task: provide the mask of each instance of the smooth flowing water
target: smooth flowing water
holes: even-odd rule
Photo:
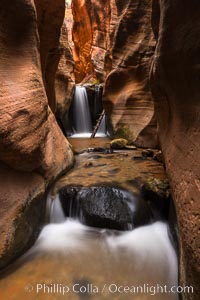
[[[88,133],[92,131],[92,124],[90,111],[87,94],[86,89],[85,87],[79,86],[77,85],[75,89],[75,93],[73,105],[74,113],[73,117],[74,119],[74,125],[75,133],[77,134],[81,133],[83,134]]]
[[[15,270],[6,277],[1,280],[0,285],[1,299],[17,300],[26,299],[53,300],[68,299],[72,300],[75,299],[118,299],[122,300],[126,299],[147,300],[152,299],[163,300],[173,300],[178,299],[176,294],[162,292],[166,285],[167,290],[177,285],[177,258],[168,236],[167,224],[160,222],[156,222],[150,225],[141,227],[128,232],[121,232],[109,230],[102,230],[89,227],[83,225],[77,220],[67,219],[63,218],[62,207],[58,196],[54,197],[49,194],[47,204],[47,211],[50,219],[50,223],[44,227],[35,244],[18,262]]]
[[[74,134],[70,137],[75,138],[88,138],[91,136],[93,128],[92,126],[92,122],[90,109],[88,99],[87,92],[85,87],[79,86],[77,85],[75,89],[75,93],[73,103],[73,120]],[[105,115],[102,120],[99,128],[95,136],[96,137],[105,137],[106,135],[106,120]],[[100,89],[97,85],[97,88],[95,88],[95,100],[94,98],[95,106],[95,112],[99,104],[97,103],[102,101],[100,91]]]

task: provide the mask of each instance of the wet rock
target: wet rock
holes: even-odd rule
[[[127,230],[150,223],[152,217],[150,209],[145,201],[129,192],[111,187],[94,187],[82,188],[64,187],[59,191],[60,198],[66,215],[69,216],[70,210],[77,213],[76,217],[78,216],[84,224],[94,227],[121,230]]]
[[[168,212],[170,196],[170,188],[169,183],[167,179],[159,179],[152,177],[151,176],[141,187],[141,189],[142,195],[147,202],[148,202],[151,207],[154,214],[154,216],[160,216],[160,214],[164,216],[167,216]]]
[[[100,155],[94,155],[89,158],[91,159],[99,159],[103,157]]]
[[[101,163],[103,164],[98,164],[94,166],[96,167],[104,167],[108,164],[106,163]]]
[[[154,151],[151,149],[146,149],[142,151],[142,156],[145,157],[151,157],[151,159],[154,155]]]
[[[139,176],[137,177],[136,177],[133,179],[127,180],[127,184],[131,184],[130,185],[135,187],[139,189],[141,187],[143,180],[143,178]]]
[[[119,156],[123,157],[127,157],[128,155],[128,153],[127,153],[121,152],[123,153],[119,153]]]
[[[115,174],[120,171],[120,168],[115,168],[108,171],[110,174]]]
[[[147,158],[148,157],[140,156],[135,156],[131,159],[133,160],[140,161],[146,160]]]
[[[74,155],[78,155],[88,152],[88,149],[82,149],[78,151],[73,148],[73,151]]]
[[[75,217],[79,215],[80,215],[80,206],[77,200],[77,196],[79,192],[82,188],[81,186],[67,186],[60,189],[59,194],[60,199],[64,212],[67,217]]]
[[[95,148],[88,148],[87,151],[89,153],[94,153],[99,152],[105,154],[112,154],[114,152],[113,149],[107,148],[97,147],[93,147]]]
[[[128,192],[121,190],[109,187],[95,187],[93,188],[82,190],[78,198],[81,199],[81,208],[85,224],[95,227],[115,229],[122,230],[126,230],[149,223],[151,218],[151,214],[150,211],[143,201],[137,198],[132,194]]]
[[[105,149],[103,152],[103,154],[112,154],[114,152],[113,149]]]
[[[94,152],[103,152],[106,150],[104,148],[100,147],[96,147],[94,148],[88,148],[87,152],[89,153]]]
[[[93,166],[93,163],[91,162],[86,162],[84,165],[85,168],[88,168]]]
[[[159,162],[164,162],[164,160],[163,156],[162,151],[158,151],[158,152],[154,154],[153,159]]]
[[[110,142],[110,145],[112,149],[123,149],[127,146],[128,142],[126,139],[121,138],[119,139],[115,139]]]

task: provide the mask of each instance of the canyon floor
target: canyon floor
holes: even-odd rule
[[[81,236],[79,231],[78,236],[74,235],[80,245],[78,244],[76,251],[66,248],[66,252],[59,254],[53,251],[50,253],[26,259],[22,258],[5,272],[2,275],[0,286],[1,299],[17,300],[22,299],[47,299],[45,293],[36,294],[33,289],[37,284],[42,282],[50,286],[54,283],[59,283],[64,284],[67,282],[71,284],[78,283],[82,284],[91,283],[101,286],[106,282],[114,281],[120,284],[127,284],[131,285],[133,278],[137,281],[141,279],[133,276],[134,267],[129,267],[133,256],[123,256],[123,252],[119,258],[119,262],[107,246],[104,240],[102,245],[102,238],[98,236],[98,233],[87,233]],[[68,186],[81,186],[85,187],[96,186],[109,186],[116,187],[127,190],[136,194],[139,193],[139,187],[150,178],[155,178],[159,180],[165,180],[166,176],[163,164],[149,157],[142,155],[143,149],[125,150],[114,150],[110,154],[110,140],[106,138],[88,139],[72,139],[69,140],[76,154],[76,159],[74,167],[65,175],[60,178],[51,189],[51,193],[55,194],[62,188]],[[99,296],[99,294],[91,296],[88,293],[84,294],[70,294],[70,299],[108,299],[108,294]],[[48,299],[63,299],[63,295],[48,295]],[[109,295],[109,299],[121,299],[121,294]],[[136,299],[149,299],[144,295]],[[132,295],[126,295],[126,299],[132,299]],[[55,244],[59,238],[58,235],[55,239]],[[146,277],[142,276],[142,283]],[[86,252],[83,250],[87,248]]]

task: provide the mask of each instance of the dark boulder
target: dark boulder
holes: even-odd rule
[[[85,224],[93,227],[123,230],[128,230],[147,224],[151,221],[151,211],[146,202],[129,192],[111,187],[104,187],[90,187],[86,188],[66,187],[62,188],[59,193],[62,205],[67,216],[69,216],[70,210],[78,213],[77,217]],[[71,205],[69,201],[73,201]]]

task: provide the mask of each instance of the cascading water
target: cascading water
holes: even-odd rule
[[[167,224],[162,222],[156,222],[152,224],[140,227],[127,232],[118,232],[110,230],[91,228],[82,224],[77,220],[67,218],[63,219],[62,207],[59,196],[53,197],[49,194],[47,204],[47,211],[50,218],[50,224],[45,226],[39,236],[35,244],[24,257],[26,262],[21,267],[23,271],[15,272],[12,279],[15,284],[19,281],[22,284],[29,282],[33,287],[39,283],[48,281],[48,286],[53,286],[53,293],[59,293],[59,289],[55,288],[55,283],[61,287],[63,281],[65,286],[69,286],[70,288],[66,295],[67,299],[76,299],[83,296],[80,291],[81,286],[86,292],[86,294],[94,299],[124,299],[147,300],[151,299],[153,294],[155,300],[178,300],[177,293],[171,293],[161,292],[165,285],[169,289],[173,286],[177,286],[177,257],[168,235]],[[129,292],[117,292],[116,287],[124,288],[129,287]],[[43,292],[41,284],[41,288],[40,299],[46,299],[46,292]],[[102,288],[106,289],[105,290],[102,297]],[[33,277],[30,275],[35,274],[33,283]],[[38,265],[41,272],[38,273]],[[53,295],[59,298],[59,294]],[[9,278],[9,284],[13,283],[11,282]],[[134,292],[137,287],[137,292]]]
[[[77,85],[75,89],[75,92],[73,106],[74,116],[73,114],[74,121],[74,125],[75,133],[83,133],[83,134],[87,133],[91,133],[92,129],[92,124],[90,111],[87,94],[86,89],[85,87],[79,86]]]
[[[51,194],[49,194],[47,204],[47,217],[50,223],[59,223],[64,222],[66,218],[65,217],[62,207],[61,203],[60,202],[59,197],[57,194],[54,198]]]
[[[91,134],[93,130],[91,114],[88,99],[87,92],[85,87],[79,86],[77,85],[75,89],[75,93],[73,103],[73,126],[74,134],[70,137],[77,138],[86,138],[91,137]],[[93,118],[98,118],[102,110],[102,103],[100,87],[97,85],[95,88],[94,109],[94,114]],[[106,119],[104,115],[95,137],[105,137],[106,135]]]

